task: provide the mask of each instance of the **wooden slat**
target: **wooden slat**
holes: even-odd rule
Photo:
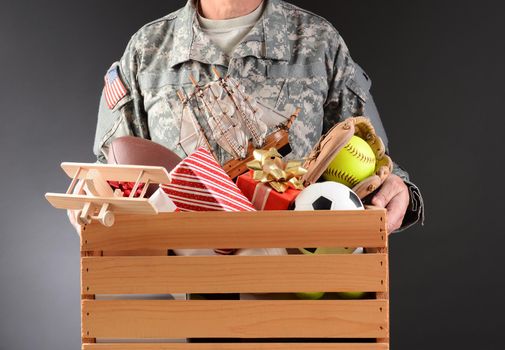
[[[108,197],[95,197],[84,195],[74,195],[54,193],[46,193],[45,197],[55,208],[62,209],[78,210],[83,208],[85,203],[91,203],[99,207],[106,203],[110,204],[110,210],[115,213],[130,214],[134,213],[136,214],[141,213],[144,215],[153,215],[158,213],[157,209],[146,199],[140,198]]]
[[[245,338],[376,338],[386,337],[387,303],[383,300],[326,300],[308,301],[302,300],[262,301],[226,300],[222,301],[134,300],[89,301],[83,300],[83,334],[95,338],[145,339],[202,337]]]
[[[175,293],[277,293],[304,291],[309,292],[324,291],[328,292],[347,291],[361,291],[368,292],[385,291],[386,266],[387,256],[383,254],[362,254],[358,255],[298,255],[276,256],[248,256],[146,257],[90,257],[82,259],[82,286],[88,293],[101,294],[152,294]]]
[[[81,323],[82,343],[95,343],[96,339],[89,336],[89,332],[85,331],[82,327],[82,323],[84,319],[84,316],[85,312],[83,308],[83,305],[81,303]],[[93,256],[101,256],[102,252],[98,251],[89,251],[87,252],[81,252],[81,272],[82,270],[82,257]],[[86,293],[81,293],[81,299],[84,300],[92,300],[96,299],[94,294]],[[81,282],[82,280],[82,272],[81,274]],[[81,285],[81,289],[83,289],[82,287]]]
[[[373,248],[369,249],[370,252],[378,254],[386,254],[386,262],[384,263],[386,266],[386,276],[384,281],[385,287],[385,291],[381,291],[376,293],[376,299],[384,299],[388,305],[386,314],[387,320],[387,335],[381,338],[377,338],[377,342],[384,343],[389,343],[390,339],[389,318],[390,320],[389,307],[389,300],[390,296],[389,291],[389,263],[388,254],[389,250],[387,246],[384,248]]]
[[[169,255],[169,251],[167,250],[162,250],[144,249],[140,249],[138,250],[114,251],[104,251],[102,255],[103,256],[165,256]]]
[[[141,171],[144,170],[144,173],[139,182],[145,182],[148,178],[154,183],[158,183],[165,184],[170,182],[168,173],[166,169],[162,167],[152,166],[121,165],[88,163],[73,163],[65,162],[61,164],[62,169],[66,172],[69,177],[74,177],[78,168],[83,169],[79,174],[78,179],[82,179],[85,178],[88,171],[95,169],[99,170],[100,174],[107,180],[121,181],[136,182]]]
[[[351,343],[334,344],[324,343],[230,343],[179,343],[177,344],[84,344],[82,349],[85,350],[176,350],[180,349],[185,350],[389,350],[389,344],[374,343],[367,344]]]
[[[265,248],[280,247],[292,248],[301,247],[326,247],[343,246],[384,247],[388,244],[385,232],[385,210],[367,210],[363,211],[274,211],[229,213],[225,212],[171,213],[160,214],[153,217],[134,215],[117,217],[115,225],[110,229],[96,223],[89,225],[83,233],[82,250],[96,250],[162,249],[181,248],[252,248],[261,247]]]

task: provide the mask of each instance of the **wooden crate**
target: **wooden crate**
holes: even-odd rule
[[[314,211],[310,212],[272,211],[237,213],[214,212],[196,213],[171,213],[154,216],[140,215],[118,216],[115,225],[109,229],[96,222],[83,228],[81,236],[82,326],[83,350],[251,349],[300,350],[379,350],[389,349],[389,311],[387,239],[385,210],[374,209],[362,211]],[[136,295],[182,293],[283,293],[300,292],[370,291],[370,298],[363,300],[150,300],[144,299],[96,300],[95,295]],[[167,256],[170,248],[221,248],[324,247],[366,247],[366,254],[356,255],[220,256]],[[205,338],[206,343],[163,343],[158,339]],[[148,344],[135,344],[135,340],[155,341]],[[97,338],[106,339],[110,343],[96,343]],[[236,343],[224,342],[224,338],[235,339]]]

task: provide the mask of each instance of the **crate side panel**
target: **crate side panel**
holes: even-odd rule
[[[304,338],[378,338],[386,336],[386,323],[387,303],[382,300],[356,300],[352,301],[336,300],[301,301],[207,301],[194,300],[186,301],[115,300],[113,301],[83,301],[83,332],[94,338],[146,339],[171,338]]]
[[[86,257],[82,259],[83,293],[104,294],[153,294],[176,293],[285,293],[301,291],[312,292],[323,291],[330,292],[345,291],[355,291],[370,292],[385,291],[386,267],[387,256],[383,254],[361,254],[359,255],[298,255],[276,256],[236,256],[160,257]]]
[[[364,211],[273,211],[231,213],[223,212],[172,213],[151,216],[133,215],[117,216],[115,226],[108,228],[98,223],[91,223],[82,233],[82,250],[123,250],[146,249],[203,248],[267,248],[284,247],[288,248],[305,247],[383,247],[387,246],[387,237],[385,233],[385,210],[365,210]]]
[[[386,328],[387,332],[386,336],[377,339],[377,343],[385,343],[390,344],[390,314],[389,307],[390,297],[389,288],[390,284],[389,275],[389,247],[383,248],[376,248],[370,249],[370,252],[377,254],[385,254],[386,258],[386,271],[385,284],[386,290],[381,292],[376,293],[376,299],[382,299],[386,301],[388,306],[386,315],[387,319],[387,323]]]

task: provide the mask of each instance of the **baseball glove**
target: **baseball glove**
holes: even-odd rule
[[[339,152],[350,140],[353,134],[365,140],[371,147],[376,157],[376,162],[375,173],[354,186],[352,190],[362,199],[374,191],[381,185],[391,172],[393,168],[393,163],[390,157],[385,154],[385,147],[383,142],[380,137],[376,135],[375,130],[368,118],[364,117],[354,117],[346,119],[342,122],[335,125],[324,135],[323,135],[310,154],[304,165],[304,167],[308,170],[302,179],[306,186],[314,183],[320,178],[331,162]]]

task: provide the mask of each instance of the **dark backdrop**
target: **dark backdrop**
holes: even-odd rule
[[[503,266],[504,231],[499,220],[503,212],[503,187],[493,184],[502,173],[503,151],[504,36],[503,1],[350,1],[296,0],[296,4],[325,16],[341,31],[354,57],[372,77],[374,95],[389,135],[392,157],[405,167],[422,190],[426,203],[427,223],[391,237],[391,297],[392,342],[394,349],[503,349]],[[94,161],[92,147],[98,100],[105,71],[113,61],[119,58],[129,38],[140,26],[183,5],[185,1],[62,1],[4,1],[0,15],[0,150],[1,154],[0,255],[0,350],[58,350],[78,349],[80,340],[79,289],[79,240],[66,220],[64,212],[52,209],[42,198],[45,191],[63,191],[68,181],[59,168],[60,161]]]

